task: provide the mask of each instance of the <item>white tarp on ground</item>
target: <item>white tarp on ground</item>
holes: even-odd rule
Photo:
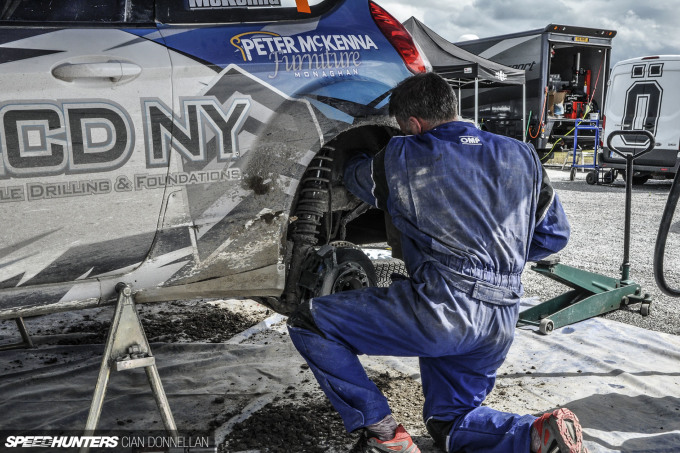
[[[551,336],[543,336],[531,330],[519,329],[507,361],[500,370],[496,388],[489,399],[489,404],[499,409],[523,413],[540,413],[559,406],[567,406],[578,414],[583,426],[587,445],[591,452],[680,452],[680,337],[650,331],[602,319],[592,319],[555,331]],[[277,316],[251,338],[244,335],[228,343],[152,344],[162,381],[178,426],[184,429],[203,429],[215,418],[225,421],[217,431],[218,440],[233,424],[285,392],[291,385],[301,392],[301,379],[310,371],[301,369],[302,361],[286,336],[278,334],[285,329]],[[84,426],[100,363],[103,345],[41,345],[41,337],[36,337],[37,349],[0,352],[0,429],[81,430]],[[143,372],[137,370],[112,374],[100,426],[129,430],[161,429],[160,419]],[[416,360],[380,359],[363,361],[369,366],[379,368],[387,366],[417,377]],[[0,333],[0,341],[7,339],[6,332]],[[430,451],[421,438],[424,453]]]
[[[523,403],[532,410],[542,411],[560,405],[568,407],[577,414],[584,428],[584,435],[591,453],[615,451],[630,452],[680,452],[680,337],[650,331],[612,321],[596,318],[559,329],[549,336],[543,336],[532,331],[520,330],[506,363],[500,373],[499,386],[503,386],[506,380],[521,380],[525,383],[522,398],[509,404],[509,410],[520,411]],[[533,374],[522,376],[528,370]]]

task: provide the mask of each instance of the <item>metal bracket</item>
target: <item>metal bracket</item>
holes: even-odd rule
[[[22,342],[18,343],[8,344],[0,346],[0,351],[2,351],[14,349],[33,348],[34,346],[31,338],[24,323],[23,318],[19,317],[20,318],[15,318],[15,321],[22,339]]]
[[[326,243],[317,250],[312,250],[303,266],[298,285],[302,289],[311,291],[311,294],[315,294],[317,289],[321,286],[326,272],[337,265],[335,253],[335,247]]]
[[[118,300],[109,332],[96,386],[85,429],[85,435],[93,435],[100,417],[112,366],[117,371],[121,371],[139,368],[144,368],[166,430],[173,437],[177,437],[177,429],[158,372],[151,350],[138,315],[132,296],[132,290],[130,286],[120,282],[116,287],[118,294]],[[80,453],[86,453],[89,449],[80,449]]]

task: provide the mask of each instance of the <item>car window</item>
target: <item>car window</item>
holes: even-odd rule
[[[153,0],[5,0],[0,9],[0,20],[12,22],[64,22],[107,23],[130,23],[153,22]]]
[[[323,14],[343,0],[156,0],[157,10],[157,20],[162,23],[212,23],[235,22],[268,21],[309,18]]]

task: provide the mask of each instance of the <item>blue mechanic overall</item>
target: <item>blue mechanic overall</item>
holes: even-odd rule
[[[523,290],[520,278],[526,262],[541,259],[565,247],[570,232],[564,211],[532,147],[521,142],[486,132],[467,122],[452,121],[419,135],[394,137],[378,155],[354,157],[346,166],[344,175],[346,187],[364,201],[388,212],[401,235],[404,259],[410,278],[393,282],[389,288],[368,288],[315,298],[301,306],[312,318],[309,329],[302,323],[288,321],[291,338],[350,431],[376,423],[391,413],[387,400],[367,376],[356,355],[418,356],[425,400],[423,418],[436,443],[447,452],[529,452],[532,416],[503,413],[481,405],[495,384],[496,372],[504,361],[513,340]]]

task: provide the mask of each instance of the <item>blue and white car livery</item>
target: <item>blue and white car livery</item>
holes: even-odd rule
[[[296,299],[302,263],[313,245],[351,237],[351,221],[366,209],[344,190],[337,169],[354,148],[381,148],[394,132],[385,114],[390,88],[412,73],[426,71],[426,64],[405,29],[379,6],[367,0],[96,0],[10,0],[0,7],[0,216],[0,319],[94,306],[112,301],[118,281],[132,285],[139,302],[195,297],[255,296]],[[384,226],[371,220],[364,223],[380,231]]]

